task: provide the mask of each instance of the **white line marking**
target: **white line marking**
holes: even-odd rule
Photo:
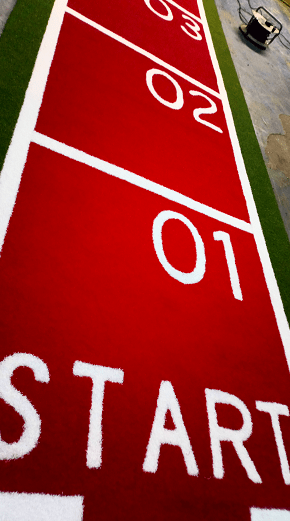
[[[251,517],[251,521],[290,521],[290,510],[278,509],[257,508],[254,507],[250,508]]]
[[[35,127],[45,88],[50,67],[54,54],[65,11],[67,0],[56,0],[53,7],[45,33],[40,47],[29,84],[26,91],[25,98],[18,119],[2,170],[0,180],[0,251],[1,251],[6,233],[15,203],[23,170],[26,160],[32,133]]]
[[[188,11],[172,0],[165,0],[169,3],[174,6],[181,11],[187,14],[196,20],[200,23],[203,24],[202,19],[198,17],[192,13]]]
[[[213,44],[202,0],[197,0],[199,10],[203,24],[207,43],[213,65],[217,78],[218,85],[231,140],[238,171],[250,218],[257,247],[263,270],[274,312],[284,348],[285,356],[290,371],[290,329],[284,309],[279,290],[263,233],[259,217],[244,163],[229,102]]]
[[[175,202],[226,224],[247,232],[252,233],[251,224],[205,205],[164,186],[142,177],[127,170],[105,161],[53,139],[49,137],[34,131],[31,141],[37,144],[67,157],[97,169],[103,172],[128,182],[134,185],[159,195],[167,199]]]
[[[0,521],[83,521],[84,500],[83,496],[68,496],[34,493],[0,492]]]
[[[123,44],[153,61],[159,65],[169,70],[180,77],[204,90],[205,91],[218,98],[221,99],[221,95],[219,93],[196,80],[160,59],[154,55],[113,32],[106,28],[91,20],[72,9],[67,6],[66,12],[70,14],[78,19],[83,22],[91,26],[106,35]]]

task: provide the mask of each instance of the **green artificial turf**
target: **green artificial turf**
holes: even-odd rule
[[[55,0],[18,0],[4,28],[4,30],[0,38],[0,104],[1,108],[0,113],[0,171],[2,167],[5,157],[18,117],[24,98],[25,93],[30,79],[37,54],[48,20],[54,1]]]
[[[290,246],[255,134],[243,94],[221,26],[214,0],[204,0],[205,8],[213,40],[229,99],[242,152],[272,263],[278,283],[288,320],[290,324]],[[0,170],[3,163],[22,104],[38,51],[54,1],[55,0],[19,0],[7,22],[0,40]]]
[[[228,96],[242,153],[266,242],[284,306],[287,318],[290,325],[290,244],[278,207],[270,181],[252,123],[242,89],[239,82],[224,35],[214,0],[204,0],[204,5],[214,45]]]

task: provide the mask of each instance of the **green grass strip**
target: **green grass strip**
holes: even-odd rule
[[[273,266],[280,290],[287,318],[290,324],[290,246],[256,137],[241,87],[230,54],[218,15],[214,0],[204,0],[206,12],[217,56],[224,80],[230,103],[244,160]],[[6,24],[0,40],[0,170],[1,170],[32,72],[35,61],[54,1],[55,0],[18,0],[16,5]]]
[[[243,157],[262,227],[272,264],[279,287],[287,318],[290,325],[290,243],[278,207],[258,142],[254,130],[247,106],[222,28],[214,0],[204,0],[204,5],[215,49],[226,88]]]
[[[2,168],[3,164],[12,136],[24,98],[44,32],[47,24],[54,0],[18,0],[4,28],[4,30],[0,38],[0,104],[1,108],[0,113],[0,171]]]
[[[281,0],[283,3],[289,7],[290,7],[290,0]]]

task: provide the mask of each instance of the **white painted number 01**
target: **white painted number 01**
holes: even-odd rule
[[[198,231],[191,221],[181,214],[171,211],[162,211],[155,219],[153,223],[153,232],[152,230],[154,248],[159,261],[167,273],[173,278],[184,284],[194,284],[200,282],[204,276],[206,268],[206,260],[204,243]],[[167,221],[173,219],[177,219],[187,226],[195,242],[196,256],[196,263],[193,271],[187,273],[176,269],[170,264],[166,257],[163,246],[162,233],[163,226]],[[223,242],[224,249],[233,296],[238,300],[243,300],[238,273],[236,265],[234,253],[229,234],[222,231],[217,231],[213,233],[214,240]]]

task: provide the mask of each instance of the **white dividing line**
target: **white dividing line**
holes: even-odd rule
[[[252,521],[290,521],[290,510],[278,509],[256,508],[252,507],[254,508],[250,508],[251,520]]]
[[[200,23],[203,24],[202,19],[198,17],[192,13],[188,11],[172,0],[166,0],[167,2],[176,7],[176,8],[190,16],[196,20]]]
[[[269,293],[284,348],[285,356],[290,371],[290,329],[284,309],[279,290],[267,248],[259,217],[244,163],[235,127],[229,102],[213,44],[202,0],[197,0],[199,11],[203,22],[204,30],[211,58],[216,75],[225,115],[228,127],[239,175],[249,214],[256,243],[264,274]]]
[[[97,23],[82,15],[71,8],[67,7],[66,12],[70,14],[85,23],[98,30],[104,34],[121,43],[142,55],[148,58],[159,65],[165,68],[194,85],[214,96],[221,99],[221,95],[217,92],[209,87],[192,78],[178,69],[174,67],[147,51],[129,41]]]
[[[25,97],[11,141],[2,170],[0,180],[0,251],[1,251],[9,222],[15,203],[23,170],[26,160],[31,138],[36,123],[44,92],[50,67],[54,54],[65,11],[67,0],[55,0],[54,6],[51,13],[49,20],[36,60],[31,78],[26,92]]]
[[[219,221],[232,226],[248,233],[252,233],[251,226],[249,223],[224,213],[194,200],[177,192],[115,165],[88,154],[44,135],[34,131],[31,141],[41,146],[74,160],[92,167],[115,177],[126,181],[132,184],[168,199]]]
[[[84,500],[83,496],[67,496],[33,493],[0,492],[0,520],[11,521],[83,521]]]

